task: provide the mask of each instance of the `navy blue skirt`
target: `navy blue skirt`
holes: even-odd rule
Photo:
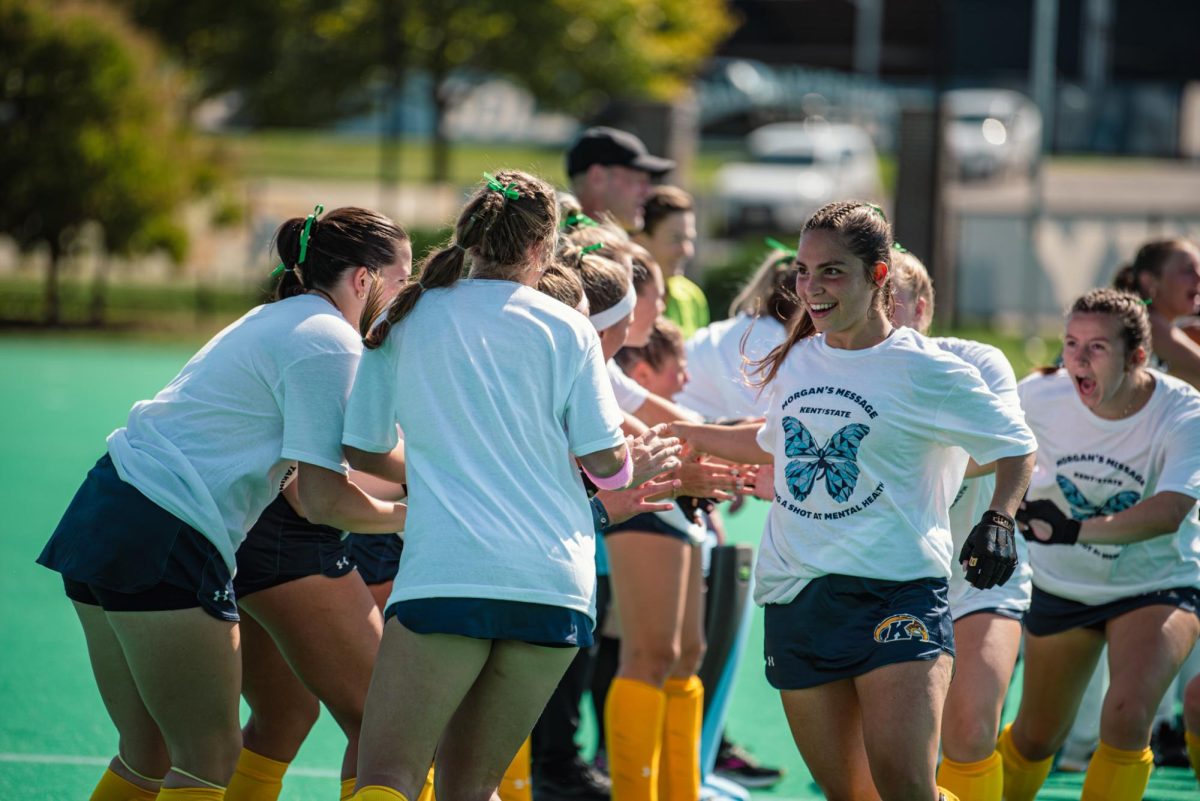
[[[315,575],[337,578],[354,571],[354,563],[348,554],[340,530],[329,526],[312,523],[297,513],[281,493],[262,513],[236,552],[237,569],[233,584],[239,598],[297,579]]]
[[[356,566],[365,583],[369,585],[380,584],[393,581],[397,573],[404,546],[404,540],[399,535],[382,535],[349,533],[345,540],[346,550],[351,560]]]
[[[1168,589],[1119,599],[1101,605],[1088,605],[1043,591],[1035,585],[1032,592],[1031,606],[1024,618],[1024,625],[1029,634],[1036,636],[1047,636],[1064,632],[1076,628],[1088,628],[1100,632],[1104,631],[1107,621],[1139,608],[1154,605],[1166,605],[1176,607],[1200,616],[1200,588],[1189,586]]]

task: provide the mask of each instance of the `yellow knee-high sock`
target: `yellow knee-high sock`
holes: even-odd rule
[[[350,801],[354,794],[354,788],[356,784],[356,778],[352,777],[341,781],[340,786],[339,801]]]
[[[111,769],[107,768],[90,796],[90,801],[154,801],[158,794],[158,790],[148,790],[138,786],[115,773]]]
[[[208,787],[186,787],[182,788],[163,788],[156,797],[158,801],[223,801],[225,792],[224,788]]]
[[[244,748],[240,752],[237,765],[228,785],[225,796],[226,801],[277,801],[282,789],[283,779],[289,763],[275,760]]]
[[[395,801],[398,799],[401,801],[408,801],[407,797],[398,791],[384,786],[373,785],[364,787],[352,796],[352,801]]]
[[[612,783],[612,801],[657,801],[659,759],[662,745],[662,732],[666,703],[666,694],[658,688],[636,680],[617,677],[611,684],[605,706],[605,721],[607,745],[607,755]]]
[[[959,795],[939,785],[937,788],[939,793],[939,801],[960,801]],[[972,800],[968,798],[968,801]]]
[[[435,801],[434,788],[434,777],[436,764],[430,766],[426,778],[425,782],[418,796],[417,801]]]
[[[1200,779],[1200,735],[1187,730],[1185,737],[1189,759],[1192,768],[1198,779]]]
[[[1002,797],[1004,774],[1002,758],[998,752],[994,752],[983,760],[969,763],[956,762],[944,756],[937,772],[937,784],[944,790],[969,801],[1001,801]]]
[[[1001,755],[1003,766],[1003,798],[1007,801],[1033,801],[1038,791],[1044,783],[1052,767],[1053,757],[1038,761],[1029,760],[1019,753],[1012,740],[1011,725],[1003,729],[998,739],[997,752]]]
[[[703,684],[697,675],[683,679],[668,679],[663,686],[666,699],[663,728],[662,750],[660,754],[658,792],[659,801],[694,801],[699,798],[700,784],[699,746],[701,732],[704,694]]]
[[[1101,741],[1089,763],[1083,785],[1081,801],[1140,801],[1146,789],[1153,766],[1153,754],[1150,748],[1135,750],[1116,749]]]
[[[521,746],[504,775],[498,790],[501,801],[532,801],[531,776],[531,739],[527,737]]]

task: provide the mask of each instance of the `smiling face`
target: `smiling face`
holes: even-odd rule
[[[1114,418],[1124,416],[1129,396],[1133,392],[1135,374],[1145,362],[1147,352],[1140,346],[1131,354],[1127,349],[1119,319],[1112,314],[1096,312],[1075,312],[1068,317],[1063,346],[1063,364],[1072,379],[1081,402],[1091,411],[1101,417]]]
[[[884,317],[879,301],[879,286],[886,278],[886,264],[869,265],[873,273],[882,265],[883,273],[878,283],[868,278],[868,266],[843,245],[840,235],[830,230],[816,229],[806,232],[801,238],[796,259],[796,292],[802,306],[808,313],[817,332],[826,335],[826,340],[832,347],[847,348],[868,347],[873,344],[881,324],[885,338],[889,325]]]
[[[1153,299],[1153,310],[1172,321],[1182,316],[1196,314],[1200,309],[1200,252],[1194,246],[1185,245],[1172,252],[1163,264],[1161,277],[1150,279],[1152,283],[1150,295]]]

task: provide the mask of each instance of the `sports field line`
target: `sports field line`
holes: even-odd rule
[[[111,757],[90,756],[84,755],[0,752],[0,763],[52,764],[56,765],[95,766],[103,767],[109,764]],[[288,776],[299,776],[317,778],[340,778],[340,772],[333,769],[309,768],[298,766],[291,766],[288,770]],[[789,801],[784,798],[778,801]]]

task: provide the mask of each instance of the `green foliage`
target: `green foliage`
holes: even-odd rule
[[[55,254],[69,236],[87,221],[102,224],[107,249],[125,254],[163,246],[175,257],[182,257],[186,238],[170,216],[191,190],[190,145],[172,110],[177,104],[177,86],[162,71],[151,47],[110,10],[98,6],[29,0],[0,0],[0,174],[5,175],[5,202],[0,205],[0,228],[24,247],[46,242]]]

